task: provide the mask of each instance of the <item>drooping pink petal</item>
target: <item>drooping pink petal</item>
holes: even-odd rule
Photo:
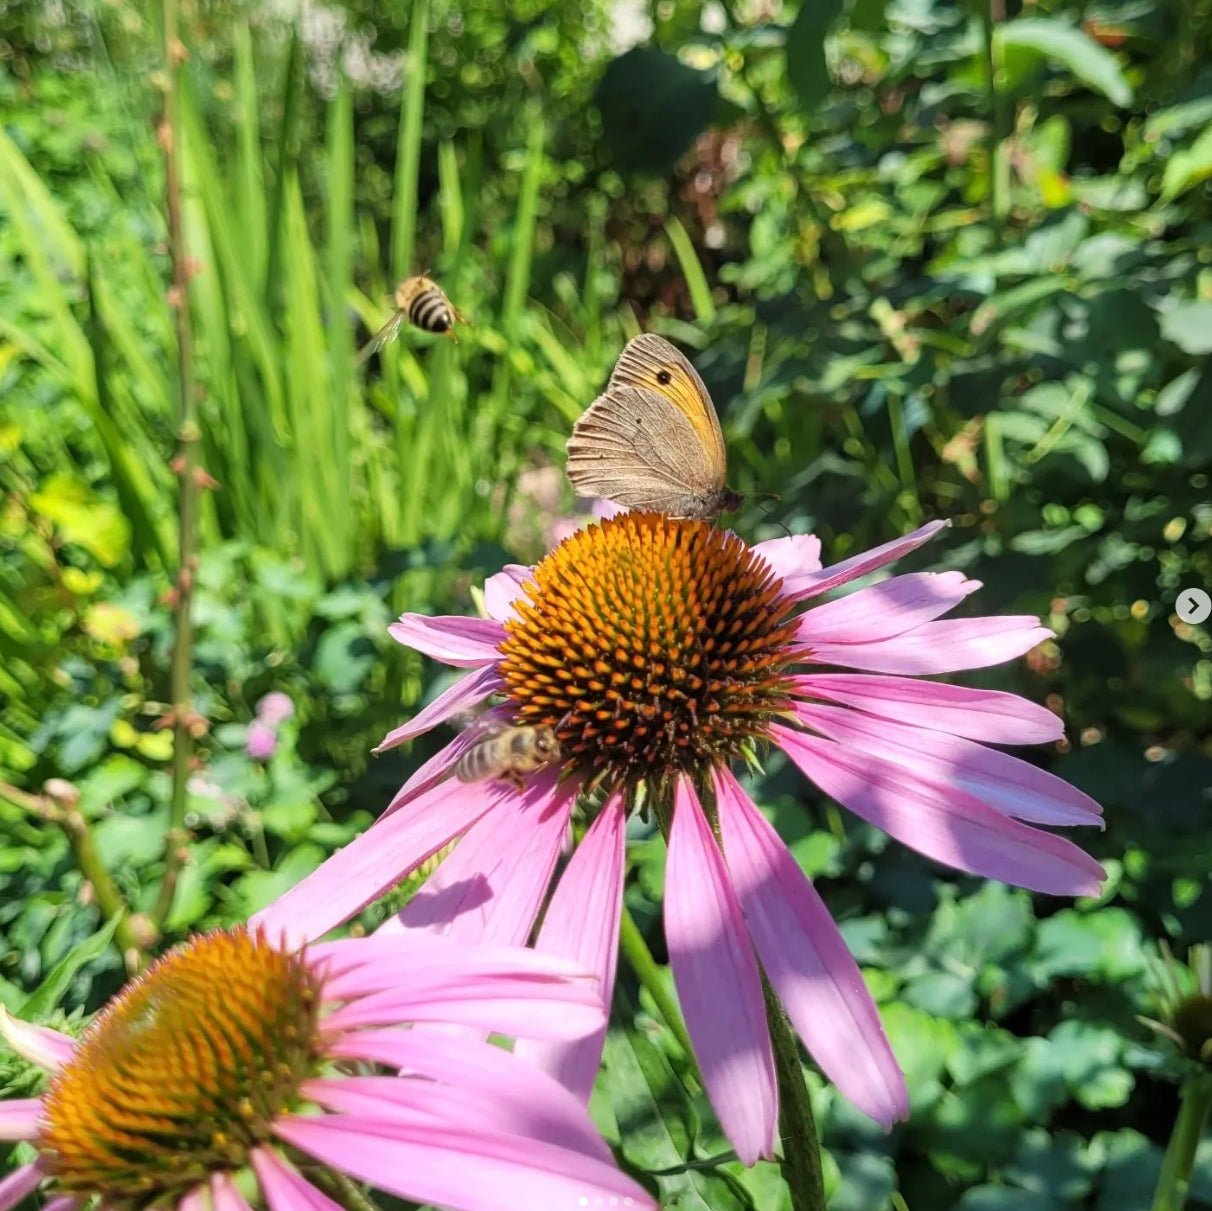
[[[500,689],[503,684],[494,664],[478,670],[457,681],[415,715],[411,720],[389,732],[372,752],[379,754],[422,734],[455,715],[476,706]]]
[[[389,634],[403,645],[444,663],[459,667],[477,667],[496,662],[500,657],[498,647],[505,637],[505,630],[499,621],[472,617],[450,616],[430,617],[418,614],[405,614],[388,627]]]
[[[45,1175],[36,1164],[27,1164],[19,1167],[0,1180],[0,1211],[9,1211],[35,1192]]]
[[[42,1102],[40,1098],[8,1099],[0,1101],[0,1140],[15,1141],[32,1139],[37,1131],[42,1112]]]
[[[182,1194],[177,1201],[177,1211],[211,1211],[208,1192],[202,1183],[191,1187]],[[103,1206],[99,1211],[108,1211]]]
[[[1099,864],[1071,842],[1009,819],[959,787],[929,780],[870,754],[852,752],[834,741],[811,737],[779,725],[771,725],[772,738],[816,785],[838,802],[909,847],[948,866],[1048,894],[1097,897],[1104,874]]]
[[[603,1004],[609,1005],[615,981],[625,862],[625,814],[621,795],[612,794],[574,852],[550,900],[536,945],[540,952],[563,956],[598,977]],[[518,1040],[514,1052],[547,1072],[587,1104],[600,1063],[607,1029],[604,1023],[601,1029],[579,1041],[561,1042]]]
[[[583,1099],[518,1055],[515,1050],[530,1040],[519,1040],[513,1053],[482,1041],[437,1036],[406,1029],[363,1030],[337,1040],[328,1053],[334,1057],[388,1065],[434,1081],[444,1081],[460,1087],[503,1114],[518,1114],[517,1123],[542,1124],[542,1129],[525,1129],[538,1137],[606,1159],[611,1154],[586,1113]]]
[[[464,785],[443,783],[417,798],[388,818],[381,819],[336,853],[289,891],[251,918],[250,926],[263,928],[271,941],[295,945],[319,937],[349,919],[479,819],[516,793],[511,787],[491,782]]]
[[[463,940],[522,945],[528,940],[552,877],[580,784],[571,778],[557,784],[555,773],[539,774],[527,784],[522,795],[478,820],[397,916],[404,928],[426,930]]]
[[[909,1112],[906,1084],[860,972],[825,905],[771,825],[763,817],[727,769],[715,773],[720,828],[729,871],[757,953],[791,1021],[815,1060],[844,1096],[886,1129]]]
[[[1031,823],[1059,826],[1090,825],[1102,827],[1101,809],[1097,802],[1065,781],[1018,758],[963,738],[877,719],[843,707],[800,703],[794,708],[799,721],[831,739],[901,765],[932,782],[960,787],[1001,813]]]
[[[1063,722],[1053,712],[1018,695],[909,678],[868,674],[814,674],[791,678],[795,692],[809,698],[827,698],[879,717],[962,736],[981,742],[1003,744],[1036,744],[1059,740],[1063,735]]]
[[[48,1199],[42,1206],[40,1211],[72,1211],[81,1205],[83,1200],[79,1197],[61,1195]]]
[[[1022,655],[1054,635],[1033,616],[1003,616],[928,622],[913,630],[881,642],[813,645],[810,659],[815,663],[901,674],[934,674],[993,666]]]
[[[881,545],[822,570],[787,577],[784,582],[784,594],[803,598],[812,597],[866,575],[896,560],[926,543],[940,530],[948,526],[950,521],[941,520],[928,523],[910,534]]]
[[[664,916],[666,940],[677,992],[707,1092],[723,1128],[746,1166],[772,1155],[778,1110],[774,1064],[758,965],[727,868],[688,778],[678,779],[667,856]]]
[[[251,1207],[230,1175],[226,1172],[212,1172],[209,1180],[212,1211],[252,1211]]]
[[[638,1185],[613,1166],[593,1157],[537,1140],[451,1127],[387,1122],[368,1116],[291,1117],[277,1121],[276,1132],[283,1140],[330,1167],[405,1199],[468,1211],[577,1211],[585,1207],[613,1205],[638,1210],[656,1211],[656,1202]]]
[[[516,616],[514,603],[519,596],[523,595],[522,586],[532,578],[532,569],[525,565],[515,564],[507,564],[497,573],[487,579],[484,586],[484,604],[490,618],[498,622],[504,622]]]
[[[307,1180],[284,1158],[270,1147],[256,1147],[250,1154],[251,1162],[269,1211],[343,1211],[342,1207]]]
[[[839,599],[814,607],[801,616],[797,636],[798,641],[814,645],[829,644],[863,645],[893,638],[938,618],[980,587],[980,582],[968,579],[960,572],[914,573],[892,578]]]
[[[50,1072],[56,1071],[70,1059],[77,1043],[74,1039],[53,1029],[25,1022],[11,1015],[0,1005],[0,1033],[14,1050],[26,1060]]]
[[[817,573],[821,570],[820,554],[821,546],[820,539],[814,535],[798,534],[769,540],[755,544],[751,550],[765,561],[775,573],[784,580]]]

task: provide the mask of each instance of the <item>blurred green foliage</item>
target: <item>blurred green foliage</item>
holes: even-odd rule
[[[1209,814],[1212,779],[1212,635],[1172,613],[1178,591],[1212,582],[1212,1],[1180,0],[987,6],[972,0],[866,0],[803,6],[772,0],[622,5],[546,0],[475,6],[355,0],[309,7],[304,20],[252,0],[200,0],[186,8],[185,200],[204,465],[220,486],[205,495],[196,611],[198,708],[209,722],[189,803],[192,843],[169,934],[246,916],[354,835],[443,736],[371,761],[370,747],[448,682],[385,638],[394,612],[469,612],[473,587],[505,561],[535,559],[571,499],[560,472],[563,441],[628,335],[651,326],[689,348],[722,413],[735,487],[778,493],[777,522],[822,536],[828,563],[940,515],[955,523],[916,565],[961,568],[984,582],[975,610],[1039,613],[1058,634],[1023,663],[965,680],[1022,691],[1064,715],[1070,740],[1038,759],[1103,802],[1109,828],[1089,843],[1112,872],[1105,903],[1068,906],[948,875],[814,799],[776,763],[753,789],[828,900],[867,973],[912,1088],[913,1118],[885,1139],[822,1088],[818,1096],[838,1211],[893,1207],[1146,1209],[1175,1105],[1172,1062],[1134,1021],[1155,1008],[1145,957],[1163,937],[1180,950],[1211,935]],[[133,907],[155,898],[167,818],[169,590],[175,556],[173,311],[167,283],[155,10],[132,2],[0,3],[0,778],[36,790],[49,776],[73,780],[105,862]],[[659,1172],[670,1206],[780,1208],[776,1170],[701,1163],[727,1149],[703,1100],[686,1100],[676,1047],[626,980],[595,1106],[633,1166]],[[121,979],[120,963],[63,837],[0,797],[0,1001],[18,1012],[40,987],[71,1011],[95,1008]],[[429,268],[471,321],[455,343],[407,330],[358,373],[353,352],[387,317],[395,278]],[[659,944],[661,846],[640,841],[629,902]],[[296,703],[268,761],[245,751],[258,700],[277,689]],[[1212,1206],[1212,1149],[1203,1149],[1189,1202]],[[734,522],[747,538],[782,533],[752,502]]]

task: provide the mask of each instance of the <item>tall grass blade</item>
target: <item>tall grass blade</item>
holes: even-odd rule
[[[293,29],[284,76],[282,99],[282,120],[277,139],[273,191],[267,223],[268,258],[263,297],[271,307],[278,296],[278,279],[280,270],[284,199],[288,178],[298,157],[296,130],[300,105],[301,44],[299,26]]]
[[[396,282],[418,270],[414,265],[418,200],[418,186],[427,59],[429,0],[413,0],[398,141],[393,203],[391,265]]]
[[[704,326],[710,325],[715,317],[716,311],[709,284],[690,238],[684,227],[676,217],[671,215],[666,222],[666,231],[678,261],[689,292],[697,320]]]

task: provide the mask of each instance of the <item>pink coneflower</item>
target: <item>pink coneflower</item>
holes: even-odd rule
[[[0,1102],[0,1139],[32,1141],[39,1156],[0,1181],[0,1211],[42,1187],[54,1211],[152,1206],[190,1211],[249,1211],[249,1199],[274,1211],[339,1211],[360,1182],[413,1201],[469,1211],[600,1206],[654,1208],[654,1200],[617,1170],[579,1099],[528,1062],[486,1042],[400,1027],[400,1023],[448,1022],[518,1035],[564,1037],[593,1030],[605,1017],[593,983],[562,961],[518,949],[458,947],[414,933],[326,943],[293,953],[269,944],[263,934],[234,931],[205,934],[168,953],[114,999],[77,1040],[0,1014],[0,1029],[16,1051],[54,1073],[42,1098]]]
[[[390,628],[395,639],[441,661],[474,670],[381,743],[387,749],[486,699],[513,722],[557,727],[562,763],[531,778],[521,793],[499,783],[454,786],[445,780],[471,740],[465,733],[415,773],[377,823],[260,916],[274,928],[313,938],[341,923],[456,836],[463,839],[400,916],[400,924],[504,942],[526,941],[547,893],[575,803],[603,803],[550,898],[538,946],[578,961],[613,985],[623,875],[625,814],[642,802],[654,812],[668,840],[665,931],[675,983],[709,1096],[740,1157],[748,1163],[772,1152],[777,1116],[776,1084],[761,982],[763,969],[807,1048],[845,1097],[886,1127],[907,1113],[906,1087],[858,968],[813,886],[730,770],[764,743],[777,745],[828,795],[922,854],[954,868],[1053,894],[1097,894],[1103,873],[1099,864],[1071,843],[1033,825],[1100,824],[1099,806],[1065,782],[988,745],[1040,743],[1060,738],[1062,725],[1050,712],[1016,696],[921,680],[919,676],[994,665],[1023,654],[1051,634],[1032,617],[939,619],[980,586],[956,572],[900,575],[825,604],[814,604],[824,592],[866,575],[929,540],[941,521],[822,572],[817,541],[805,535],[749,546],[731,532],[655,514],[627,513],[576,533],[533,569],[511,568],[486,584],[487,619],[406,615]],[[601,1055],[601,1033],[569,1047],[526,1046],[570,1087],[587,1096]]]

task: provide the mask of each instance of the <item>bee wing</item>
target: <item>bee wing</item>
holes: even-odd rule
[[[358,353],[355,364],[360,366],[373,354],[395,337],[406,316],[405,310],[397,310],[393,316],[377,331]]]
[[[469,746],[498,734],[508,726],[509,713],[501,708],[490,708],[478,714],[466,713],[465,717],[456,717],[451,723],[463,724],[458,739],[466,742]]]

